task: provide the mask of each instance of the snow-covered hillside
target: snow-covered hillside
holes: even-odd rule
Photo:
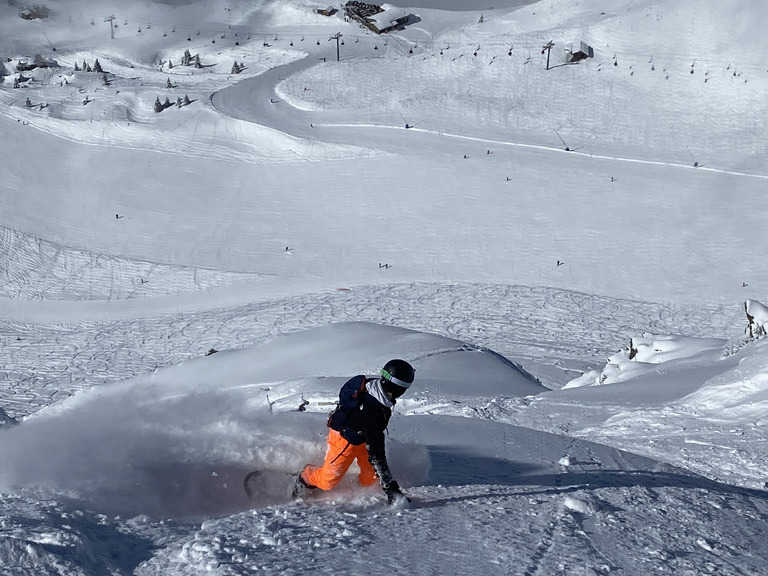
[[[489,7],[463,0],[414,0],[411,6],[387,6],[393,16],[409,15],[407,27],[381,36],[310,1],[50,2],[47,11],[12,0],[0,6],[0,563],[2,575],[381,574],[760,574],[767,560],[768,489],[765,236],[766,134],[766,4],[757,0],[625,0],[609,3],[502,0]],[[351,473],[338,489],[304,504],[289,502],[284,475],[324,456],[327,414],[342,384],[354,374],[374,374],[394,356],[416,366],[416,383],[396,406],[386,443],[393,472],[412,501],[408,509],[390,510],[380,489],[360,489]],[[269,478],[255,499],[246,498],[242,479],[255,468]],[[566,63],[583,41],[595,57]]]

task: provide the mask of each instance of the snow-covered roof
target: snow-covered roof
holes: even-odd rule
[[[375,24],[378,29],[380,30],[397,25],[397,21],[407,17],[407,13],[400,8],[389,4],[381,4],[382,11],[370,17],[370,21]]]

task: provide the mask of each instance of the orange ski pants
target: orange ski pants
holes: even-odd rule
[[[355,459],[360,469],[358,480],[361,486],[370,486],[378,480],[375,471],[368,459],[368,454],[365,444],[353,445],[343,438],[339,432],[330,428],[327,440],[327,448],[323,465],[319,466],[308,465],[302,470],[301,475],[306,484],[325,490],[332,490],[341,480]]]

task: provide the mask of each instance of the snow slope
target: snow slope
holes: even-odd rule
[[[0,567],[8,575],[401,573],[414,574],[760,574],[766,561],[766,378],[764,233],[766,163],[764,2],[622,0],[605,6],[573,1],[414,2],[410,27],[378,37],[342,16],[321,17],[312,2],[177,1],[98,4],[59,0],[45,20],[22,21],[14,1],[0,6],[0,428]],[[388,510],[380,489],[359,489],[352,474],[338,489],[307,504],[289,503],[282,477],[324,453],[325,417],[342,382],[356,373],[374,374],[392,356],[414,363],[418,382],[396,407],[387,446],[394,473],[413,501],[410,509]],[[255,468],[272,478],[255,501],[245,498],[241,480]],[[596,58],[566,65],[566,52],[586,41]],[[181,65],[185,50],[200,57],[201,68]],[[19,72],[34,60],[56,64]],[[330,37],[341,32],[340,61]],[[552,40],[549,71],[542,47]]]
[[[758,571],[764,551],[766,493],[717,482],[659,462],[583,440],[509,425],[489,397],[508,403],[533,385],[524,375],[487,352],[467,350],[448,339],[369,324],[336,324],[306,332],[279,336],[260,346],[199,358],[126,383],[97,387],[54,405],[4,432],[2,485],[27,487],[4,499],[3,555],[18,574],[50,569],[66,573],[196,574],[201,573],[298,573],[335,570],[340,554],[350,559],[343,571],[430,573],[482,572],[507,574],[514,559],[527,558],[520,572],[602,573],[619,569],[632,573],[656,570],[696,572],[703,565],[721,574]],[[390,427],[389,451],[394,471],[414,500],[412,509],[389,513],[378,489],[361,490],[350,483],[310,505],[288,504],[278,489],[255,503],[246,500],[240,485],[248,469],[291,470],[323,456],[324,402],[330,400],[344,379],[336,374],[367,370],[368,366],[350,353],[349,339],[361,342],[360,356],[375,361],[394,351],[407,353],[426,383],[403,401]],[[467,357],[461,365],[495,389],[454,391],[457,382],[439,368],[451,365],[451,356]],[[542,398],[551,418],[558,416],[550,399]],[[304,398],[309,402],[305,413],[295,410]],[[474,417],[448,416],[476,410]],[[434,363],[435,353],[447,362]]]
[[[26,166],[2,179],[5,209],[0,225],[50,241],[56,250],[75,250],[157,264],[290,278],[294,291],[314,291],[376,282],[451,281],[556,286],[591,293],[654,300],[737,302],[745,297],[761,300],[762,250],[759,215],[764,211],[763,69],[747,36],[737,36],[726,50],[720,40],[711,50],[710,76],[689,73],[692,61],[709,62],[697,49],[712,37],[709,26],[691,25],[687,4],[651,5],[637,1],[605,15],[557,5],[495,13],[480,25],[474,13],[421,11],[422,23],[383,40],[337,18],[313,15],[294,2],[279,10],[273,5],[215,5],[225,23],[189,26],[199,15],[196,3],[178,7],[142,33],[120,23],[114,42],[81,11],[71,8],[73,32],[93,41],[87,55],[82,48],[45,52],[61,60],[61,69],[49,69],[22,94],[46,109],[26,108],[18,90],[3,90],[10,165]],[[618,54],[610,39],[594,40],[597,57],[577,65],[545,70],[540,45],[555,37],[556,60],[586,29],[611,31],[628,47]],[[116,80],[105,88],[98,74],[72,73],[74,63],[100,56]],[[209,68],[167,67],[187,49],[200,55]],[[155,114],[150,108],[157,97],[174,101],[186,94],[194,103]],[[9,46],[11,65],[43,49],[34,42]],[[747,3],[736,11],[740,33],[744,19],[760,21],[762,3]],[[345,59],[334,65],[329,33],[345,33]],[[709,2],[712,17],[727,21],[722,3]],[[285,282],[265,282],[262,294],[270,294]],[[241,75],[230,74],[234,61],[248,63]],[[678,59],[661,61],[682,45],[687,48]],[[643,281],[649,277],[674,279],[661,286]],[[81,202],[69,202],[71,190],[80,190]],[[387,78],[381,91],[371,78]],[[621,55],[621,66],[612,66],[613,53]],[[751,77],[731,76],[735,66]],[[51,190],[46,197],[25,191]]]

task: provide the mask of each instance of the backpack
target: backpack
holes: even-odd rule
[[[347,422],[352,411],[359,409],[366,391],[366,384],[367,380],[364,375],[358,375],[347,381],[342,387],[339,393],[339,400],[335,409],[330,415],[327,421],[327,425],[338,432],[353,445],[360,444],[364,441],[361,431],[353,430],[347,427]]]

